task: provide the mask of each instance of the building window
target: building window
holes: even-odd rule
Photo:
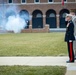
[[[13,3],[13,0],[8,0],[8,3]]]
[[[35,16],[38,18],[42,17],[42,15],[43,14],[39,13]]]
[[[54,13],[50,13],[49,17],[55,17],[55,14]]]
[[[63,13],[62,16],[64,18],[65,18],[67,13]]]
[[[35,0],[35,3],[39,3],[41,1],[39,0]]]
[[[67,2],[67,0],[64,0],[64,2]]]
[[[26,0],[22,0],[22,3],[26,3]]]
[[[53,0],[48,0],[48,2],[53,2]]]

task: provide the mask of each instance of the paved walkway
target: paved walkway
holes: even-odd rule
[[[52,66],[50,65],[54,66],[58,65],[59,66],[67,66],[66,61],[67,59],[68,61],[68,57],[47,57],[49,56],[45,57],[39,57],[41,56],[37,57],[0,57],[0,65],[23,65],[36,66]]]
[[[50,57],[46,56],[48,57],[44,56],[45,57],[38,56],[40,57],[0,57],[0,66],[5,65],[11,66],[14,65],[19,65],[32,66],[66,66],[67,68],[67,70],[66,75],[76,75],[76,60],[75,63],[66,63],[66,62],[68,59],[68,57],[54,57],[48,56]]]

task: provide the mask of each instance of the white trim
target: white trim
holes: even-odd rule
[[[46,17],[46,15],[43,15],[43,17]]]
[[[45,4],[51,4],[47,2],[48,3],[26,3],[26,5],[31,5],[40,4],[38,5]],[[57,4],[62,4],[62,2],[55,2],[51,3],[52,5]],[[65,2],[65,4],[76,4],[76,2]],[[19,4],[18,2],[17,4]]]
[[[9,0],[8,0],[8,4],[13,4],[13,0],[12,1],[12,3],[9,3]]]
[[[22,4],[26,4],[27,2],[27,0],[24,1],[26,2],[23,3],[22,0],[21,0],[21,4]]]
[[[57,14],[56,17],[59,17],[61,15]]]
[[[39,1],[39,2],[36,2],[36,0],[34,0],[35,5],[36,4],[40,4],[40,1],[40,0]]]

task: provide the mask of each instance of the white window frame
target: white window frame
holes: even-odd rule
[[[40,3],[40,0],[39,1],[39,2],[36,2],[36,0],[34,0],[34,3],[39,4]]]
[[[9,3],[9,0],[8,1],[8,3],[11,4],[13,3],[13,0],[12,1],[12,3]]]
[[[24,1],[26,2],[23,3],[22,0],[21,0],[21,4],[22,4],[26,4],[27,2],[27,0]]]
[[[48,0],[48,3],[54,3],[54,0],[51,1],[53,2],[49,2],[49,0]]]

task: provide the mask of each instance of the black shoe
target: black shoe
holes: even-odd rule
[[[66,61],[66,63],[74,63],[74,61]]]

